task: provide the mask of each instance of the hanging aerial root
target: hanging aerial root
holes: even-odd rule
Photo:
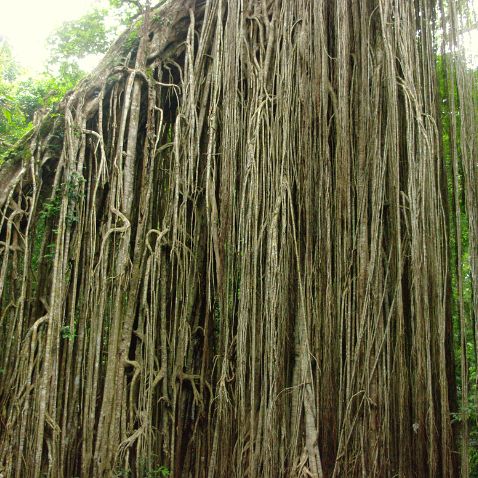
[[[461,56],[459,34],[467,17],[459,2],[395,1],[169,0],[159,7],[145,9],[143,16],[112,46],[102,63],[19,143],[0,166],[0,475],[17,478],[130,476],[221,477],[452,477],[469,475],[468,452],[471,401],[477,394],[469,375],[477,360],[467,344],[477,343],[478,220],[476,186],[477,121],[470,73]]]

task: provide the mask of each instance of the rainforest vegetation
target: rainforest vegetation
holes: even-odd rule
[[[477,349],[478,345],[478,72],[463,48],[463,34],[476,27],[477,14],[466,0],[166,0],[157,4],[111,0],[109,10],[95,10],[75,22],[66,23],[49,38],[50,66],[41,76],[25,78],[6,41],[0,41],[0,477],[5,478],[163,478],[277,478],[422,478],[478,477]],[[106,53],[90,74],[82,72],[79,60],[89,53]],[[104,20],[113,14],[115,25]]]

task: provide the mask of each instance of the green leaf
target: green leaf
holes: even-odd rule
[[[12,122],[12,116],[11,112],[7,109],[4,109],[3,112],[4,116],[9,124],[13,123]]]

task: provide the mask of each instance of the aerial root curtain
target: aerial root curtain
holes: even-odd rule
[[[216,0],[200,1],[170,0],[157,9],[146,8],[142,19],[118,39],[96,71],[86,79],[20,143],[0,167],[0,370],[0,472],[5,477],[155,477],[168,468],[174,477],[445,477],[466,476],[466,426],[455,428],[450,420],[468,391],[457,392],[452,324],[452,298],[450,240],[465,213],[468,219],[471,277],[476,288],[477,214],[476,120],[466,68],[454,51],[442,50],[449,86],[440,90],[437,65],[437,31],[454,46],[460,17],[459,2],[372,0]],[[451,94],[460,110],[460,122],[445,126],[441,108],[443,96]],[[448,200],[448,187],[463,179],[464,209]],[[448,168],[441,133],[448,128],[453,166]],[[460,327],[466,327],[466,311],[461,309]],[[459,370],[467,378],[466,355]]]

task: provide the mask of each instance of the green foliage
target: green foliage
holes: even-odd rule
[[[139,42],[139,33],[137,29],[132,29],[129,34],[128,37],[125,42],[125,49],[129,51],[130,50],[137,46]]]
[[[63,98],[67,91],[74,87],[83,74],[78,67],[74,67],[68,72],[60,72],[59,76],[55,77],[47,73],[40,75],[35,78],[29,78],[18,82],[16,91],[17,95],[16,100],[27,121],[32,121],[35,112],[41,108],[52,108]]]
[[[78,222],[78,205],[84,197],[83,186],[85,182],[84,177],[80,174],[73,172],[65,183],[62,183],[60,188],[55,192],[54,196],[43,202],[42,208],[38,215],[39,219],[35,227],[35,237],[33,245],[32,258],[31,266],[33,272],[37,272],[42,258],[47,261],[51,262],[54,260],[56,252],[56,246],[54,241],[46,245],[43,255],[41,255],[41,249],[43,240],[46,234],[51,241],[51,236],[56,234],[55,224],[60,214],[62,203],[62,198],[66,195],[68,202],[67,212],[65,218],[67,226],[72,226]],[[71,270],[68,266],[66,274],[66,280],[68,283]]]
[[[169,468],[163,465],[156,466],[150,467],[143,463],[142,468],[141,478],[166,478],[171,476],[171,472]],[[117,467],[114,471],[112,475],[116,478],[128,478],[132,476],[132,473],[130,469]]]
[[[13,57],[11,49],[6,40],[0,37],[0,164],[5,153],[31,128],[35,112],[41,109],[51,109],[86,75],[80,66],[80,60],[90,55],[105,53],[119,29],[130,24],[143,8],[140,3],[121,0],[110,0],[110,9],[95,9],[76,20],[66,22],[50,35],[47,42],[50,53],[46,71],[36,77],[27,77]],[[127,43],[130,50],[138,43],[138,29],[134,28]]]
[[[10,47],[6,40],[0,37],[0,139],[0,155],[14,143],[28,130],[29,125],[19,105],[16,100],[16,82],[17,78],[20,73],[20,68],[13,58]]]
[[[144,478],[165,478],[170,476],[171,472],[168,467],[164,466],[160,466],[147,470],[145,476],[144,474]]]
[[[50,53],[47,69],[49,77],[55,79],[56,83],[51,91],[59,93],[57,95],[49,93],[50,96],[63,97],[66,92],[77,84],[79,80],[85,76],[85,72],[79,67],[79,61],[88,56],[106,52],[115,34],[115,29],[106,25],[107,9],[95,9],[76,20],[65,22],[48,38],[47,42]]]
[[[161,465],[157,465],[154,459],[150,458],[138,458],[139,469],[139,473],[138,478],[167,478],[171,475],[171,471],[167,466]],[[113,476],[117,478],[129,478],[134,475],[130,469],[119,466],[113,470]]]
[[[141,478],[165,478],[170,477],[171,473],[170,469],[166,466],[157,464],[158,456],[154,454],[150,457],[145,457],[139,458],[140,471],[139,476]]]
[[[77,327],[73,326],[66,325],[62,327],[61,327],[60,331],[61,335],[61,338],[67,340],[72,341],[77,337],[76,328]]]
[[[457,78],[451,77],[451,72],[446,67],[446,63],[454,60],[446,55],[437,57],[437,68],[441,105],[443,160],[448,173],[448,201],[450,205],[450,246],[451,265],[452,318],[454,335],[454,348],[456,368],[456,378],[459,409],[456,413],[452,413],[452,421],[461,424],[467,422],[468,426],[470,443],[468,449],[469,453],[470,477],[478,478],[478,412],[476,406],[478,401],[477,378],[476,374],[477,366],[475,357],[473,321],[469,319],[473,313],[473,295],[470,258],[469,223],[466,211],[464,188],[464,174],[460,166],[456,172],[458,187],[456,192],[453,182],[453,140],[452,119],[456,126],[455,134],[456,152],[459,160],[461,153],[461,120]],[[465,320],[465,327],[464,336],[466,361],[468,366],[468,394],[466,403],[462,403],[463,399],[461,348],[462,335],[459,312],[459,305],[458,282],[461,275],[463,291],[462,290]],[[457,234],[457,220],[455,208],[455,198],[461,210],[459,220],[461,227],[461,236]],[[450,103],[453,99],[455,106],[454,117]],[[478,81],[478,69],[473,73]],[[461,270],[456,267],[460,258]],[[458,247],[461,243],[461,258]]]
[[[115,469],[113,472],[113,476],[116,478],[128,478],[131,476],[131,472],[129,469],[121,468],[115,468]]]
[[[41,220],[47,220],[54,217],[58,216],[61,206],[61,198],[57,191],[53,198],[45,202],[39,215]]]
[[[15,61],[12,54],[10,46],[6,40],[6,39],[0,36],[0,77],[1,81],[12,82],[14,81],[20,72],[20,67]]]
[[[127,25],[131,23],[141,12],[143,7],[139,1],[137,2],[129,0],[109,0],[109,4],[112,8],[112,13],[116,18],[117,22],[123,25]]]
[[[40,109],[53,108],[64,96],[67,91],[74,87],[83,74],[77,65],[63,65],[60,69],[60,74],[56,77],[48,73],[44,73],[34,78],[30,77],[20,76],[20,68],[12,59],[9,45],[4,41],[0,40],[0,161],[10,147],[31,129],[35,111]]]
[[[36,77],[27,77],[13,58],[10,47],[6,41],[0,36],[0,158],[20,138],[31,128],[35,112],[41,109],[53,108],[85,75],[79,64],[80,60],[92,54],[98,54],[106,52],[116,33],[117,26],[108,26],[107,18],[112,23],[107,9],[95,9],[76,20],[63,23],[48,39],[50,54],[46,71]]]
[[[75,20],[66,22],[51,35],[47,40],[50,50],[50,59],[56,64],[70,63],[91,54],[104,53],[110,45],[112,38],[112,29],[106,26],[105,21],[107,11],[103,9],[96,9]]]

